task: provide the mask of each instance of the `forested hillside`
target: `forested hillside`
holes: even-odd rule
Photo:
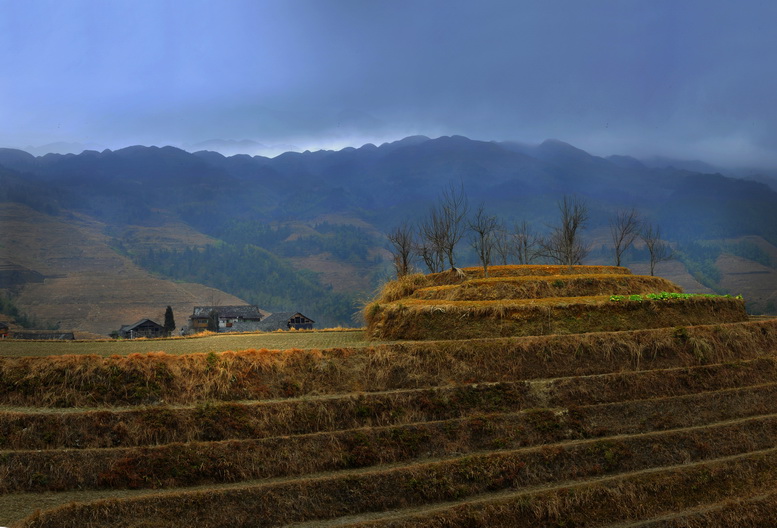
[[[556,202],[564,195],[575,195],[586,201],[591,216],[585,233],[592,263],[612,264],[606,226],[616,210],[633,207],[647,220],[658,226],[686,272],[715,292],[747,295],[749,291],[728,291],[756,279],[758,296],[749,306],[756,311],[774,310],[776,299],[777,193],[763,183],[675,168],[670,161],[646,163],[625,156],[597,157],[555,139],[536,145],[476,141],[459,136],[430,139],[419,135],[382,145],[327,151],[282,154],[274,158],[240,155],[227,157],[214,152],[189,153],[173,147],[133,147],[112,151],[35,157],[19,150],[0,149],[0,201],[20,203],[66,223],[73,214],[84,215],[102,224],[115,250],[162,278],[201,282],[272,310],[310,310],[309,316],[330,324],[351,324],[357,298],[369,297],[380,282],[391,275],[384,234],[403,221],[418,222],[448,184],[461,185],[472,206],[482,203],[508,227],[525,221],[540,235],[557,220]],[[175,235],[182,226],[208,237],[217,245],[187,244],[187,237]],[[460,243],[461,265],[477,263],[466,239]],[[626,254],[628,266],[645,260],[639,246]],[[16,256],[5,253],[2,258],[12,262]],[[27,259],[25,266],[35,271],[34,263]]]
[[[322,286],[312,272],[305,270],[297,271],[289,263],[260,247],[249,245],[219,244],[202,250],[190,249],[181,251],[164,249],[150,250],[144,255],[138,256],[136,260],[143,267],[168,278],[208,285],[230,293],[272,312],[288,310],[289,306],[311,316],[322,328],[359,322],[352,317],[358,308],[350,296],[334,293],[331,287]]]

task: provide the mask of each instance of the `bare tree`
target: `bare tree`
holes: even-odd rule
[[[469,227],[473,234],[471,245],[477,254],[484,271],[484,277],[488,277],[488,267],[491,263],[491,256],[495,246],[495,237],[500,225],[498,219],[494,216],[488,215],[482,203],[478,208],[474,216],[468,223]]]
[[[524,220],[514,225],[514,249],[518,264],[531,264],[536,260],[539,255],[539,240],[537,236],[532,230],[527,221]]]
[[[443,192],[441,197],[440,210],[445,227],[443,241],[444,249],[451,269],[455,268],[454,252],[457,245],[466,231],[466,219],[468,212],[468,201],[462,184],[457,188],[451,183]]]
[[[440,256],[442,256],[443,264],[446,259],[451,268],[455,268],[455,249],[466,231],[466,218],[468,211],[468,202],[462,186],[458,188],[451,184],[442,194],[438,205],[432,206],[428,214],[419,227],[419,239],[418,252],[431,272],[438,271]]]
[[[503,265],[507,265],[515,253],[514,235],[505,229],[504,225],[500,224],[494,234],[494,252],[495,252],[499,262]]]
[[[206,330],[217,333],[219,332],[220,323],[219,322],[220,319],[218,310],[214,307],[208,312],[207,325]]]
[[[541,256],[545,257],[557,263],[571,266],[581,263],[588,253],[588,247],[581,241],[581,232],[585,227],[589,218],[587,205],[582,200],[575,196],[570,197],[566,195],[557,203],[561,216],[560,225],[553,227],[550,234],[539,242]]]
[[[640,235],[648,250],[650,259],[650,275],[654,276],[655,267],[659,262],[666,261],[673,259],[674,255],[671,249],[666,243],[661,240],[661,236],[660,227],[651,223],[645,223],[642,228]]]
[[[437,273],[443,271],[444,267],[444,256],[436,251],[431,247],[425,243],[421,243],[417,246],[417,250],[423,261],[430,273]]]
[[[610,232],[613,245],[616,266],[621,266],[622,255],[630,248],[635,240],[639,235],[640,221],[638,212],[633,208],[629,210],[618,210],[610,222]]]
[[[409,223],[405,221],[388,233],[387,237],[392,248],[393,260],[396,272],[398,277],[402,277],[410,273],[412,269],[412,261],[415,256],[417,247],[412,227]]]
[[[418,227],[418,240],[416,248],[416,252],[421,258],[431,273],[441,272],[444,268],[445,260],[445,235],[446,227],[441,215],[437,207],[432,207],[426,217],[421,222]]]

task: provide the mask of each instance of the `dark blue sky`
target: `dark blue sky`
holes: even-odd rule
[[[741,165],[777,165],[777,30],[777,1],[541,0],[486,1],[252,0],[185,1],[141,0],[0,0],[0,146],[24,147],[60,142],[114,148],[135,144],[190,146],[210,139],[249,140],[272,146],[294,145],[300,148],[335,148],[396,139],[412,134],[438,135],[461,134],[477,139],[537,142],[552,136],[598,154],[666,155]]]

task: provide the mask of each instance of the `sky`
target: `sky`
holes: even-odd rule
[[[41,150],[115,149],[131,145],[172,145],[196,151],[210,140],[231,141],[224,148],[274,156],[284,150],[335,148],[396,140],[409,135],[463,135],[474,139],[536,143],[552,137],[600,155],[668,156],[734,166],[777,167],[777,30],[777,2],[749,0],[471,0],[0,0],[0,146]]]

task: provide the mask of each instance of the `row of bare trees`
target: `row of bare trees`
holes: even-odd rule
[[[635,208],[617,210],[609,225],[614,254],[615,266],[621,266],[623,254],[631,247],[638,238],[644,243],[649,255],[650,276],[654,275],[656,263],[673,259],[674,255],[669,245],[662,240],[659,226],[648,221],[642,219]]]
[[[405,221],[387,235],[393,255],[396,274],[400,277],[413,272],[415,262],[420,260],[431,273],[442,272],[447,266],[456,269],[456,248],[466,235],[484,271],[484,275],[488,277],[488,267],[493,264],[530,264],[544,262],[565,265],[580,265],[589,252],[589,247],[582,238],[582,232],[588,226],[589,212],[587,204],[577,196],[565,196],[558,202],[559,222],[549,227],[548,235],[538,236],[526,221],[519,222],[510,229],[497,217],[488,213],[484,204],[480,204],[471,215],[468,200],[463,188],[450,185],[442,193],[438,201],[416,225]],[[670,247],[660,239],[660,228],[642,220],[635,209],[617,211],[610,223],[616,265],[621,265],[623,254],[640,238],[650,254],[650,272],[653,276],[656,263],[672,258]]]

